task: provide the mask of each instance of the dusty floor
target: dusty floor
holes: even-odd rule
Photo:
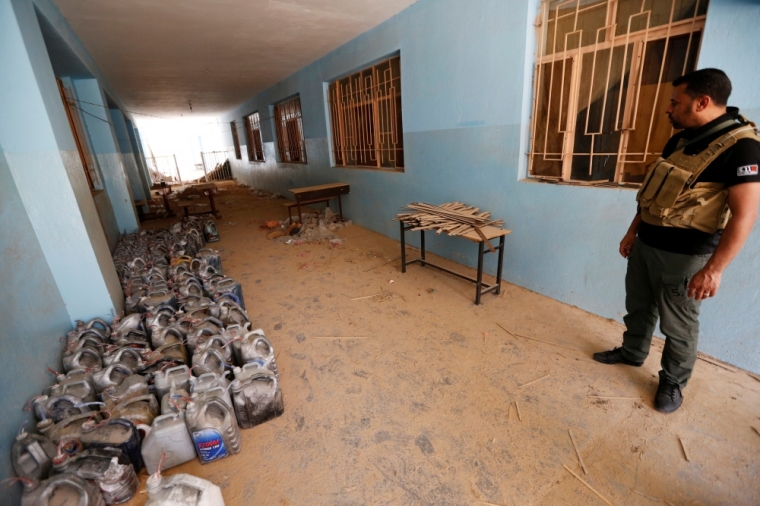
[[[222,488],[226,505],[592,505],[605,503],[592,489],[614,505],[760,505],[760,434],[751,427],[760,428],[760,382],[742,371],[730,371],[701,360],[685,393],[684,407],[672,415],[661,415],[651,408],[662,343],[658,341],[645,367],[607,366],[591,361],[591,353],[619,344],[622,326],[507,283],[500,296],[486,295],[482,306],[473,305],[474,286],[447,274],[413,264],[402,276],[399,261],[382,264],[399,256],[399,243],[355,225],[337,232],[346,239],[342,245],[318,244],[288,245],[266,240],[261,221],[287,217],[282,200],[257,199],[244,188],[233,188],[218,195],[223,218],[218,220],[224,271],[242,283],[249,314],[275,345],[285,403],[284,416],[243,432],[243,453],[203,466],[196,461],[167,471],[189,473],[211,480]],[[584,474],[567,430],[571,430],[589,474]],[[144,483],[131,505],[145,503]],[[543,340],[550,344],[508,334],[501,326],[516,334]],[[455,269],[467,269],[439,259]]]

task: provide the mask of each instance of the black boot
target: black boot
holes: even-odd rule
[[[595,353],[593,355],[593,359],[604,364],[616,364],[621,363],[627,365],[638,367],[642,366],[643,362],[640,363],[631,361],[625,358],[622,354],[622,348],[619,347],[612,350]]]
[[[665,413],[671,413],[675,411],[681,406],[683,399],[680,387],[677,383],[673,382],[661,374],[658,389],[655,397],[654,406],[656,410]]]

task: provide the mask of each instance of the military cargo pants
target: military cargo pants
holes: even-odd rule
[[[627,329],[624,333],[622,354],[626,359],[641,363],[648,357],[653,333],[659,316],[660,329],[666,340],[662,356],[660,375],[684,387],[689,380],[696,360],[699,325],[698,319],[701,302],[687,296],[687,286],[692,277],[706,264],[710,255],[693,256],[667,252],[647,246],[637,238],[629,259],[625,281],[627,315],[623,318]]]

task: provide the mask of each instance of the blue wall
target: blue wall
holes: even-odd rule
[[[109,173],[112,188],[121,185],[116,193],[90,191],[56,82],[56,76],[75,87],[77,80],[95,81],[98,91],[110,88],[51,0],[0,0],[0,180],[0,285],[5,295],[0,312],[0,382],[3,386],[1,400],[6,409],[0,420],[0,480],[13,475],[10,460],[10,449],[23,420],[31,417],[21,410],[27,400],[40,393],[55,380],[46,370],[47,366],[59,371],[63,344],[58,339],[71,329],[75,319],[88,320],[94,316],[107,317],[123,310],[123,296],[109,250],[119,230],[119,219],[126,217],[124,198],[130,194],[120,161],[108,169],[122,171],[122,175]],[[21,485],[3,489],[3,504],[17,504]],[[90,143],[94,144],[94,130],[85,123]],[[119,194],[121,199],[116,206],[113,196]]]
[[[391,220],[401,206],[413,201],[442,202],[457,200],[473,204],[503,218],[513,233],[506,241],[505,272],[506,280],[605,317],[621,320],[624,309],[624,277],[626,265],[616,249],[635,212],[634,190],[558,186],[524,180],[526,172],[535,40],[534,22],[539,1],[471,0],[420,0],[399,14],[254,97],[219,119],[222,124],[236,119],[243,143],[242,116],[258,110],[261,115],[267,162],[260,163],[244,161],[233,160],[233,172],[240,181],[287,195],[287,188],[338,181],[351,183],[351,195],[344,199],[345,214],[360,225],[397,239],[399,225]],[[325,91],[327,82],[395,52],[401,52],[402,102],[406,167],[403,173],[330,167]],[[746,311],[760,302],[757,286],[760,258],[760,234],[756,230],[744,251],[726,273],[721,296],[704,304],[701,350],[751,370],[760,371],[760,352],[754,342],[760,314]],[[736,103],[760,120],[760,71],[756,54],[760,34],[750,25],[760,18],[757,4],[748,0],[711,0],[700,65],[723,65],[727,51],[735,56],[727,70],[734,79]],[[298,92],[301,99],[309,165],[283,164],[275,162],[270,106]],[[430,250],[472,267],[476,261],[472,245],[462,240],[433,236]],[[488,259],[486,269],[495,272],[495,259]]]

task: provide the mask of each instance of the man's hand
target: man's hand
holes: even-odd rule
[[[633,248],[636,237],[636,233],[632,233],[629,231],[624,237],[620,243],[619,251],[623,258],[628,258]]]
[[[705,267],[695,274],[689,283],[687,293],[689,297],[692,297],[696,300],[703,300],[715,296],[720,285],[722,273]]]

